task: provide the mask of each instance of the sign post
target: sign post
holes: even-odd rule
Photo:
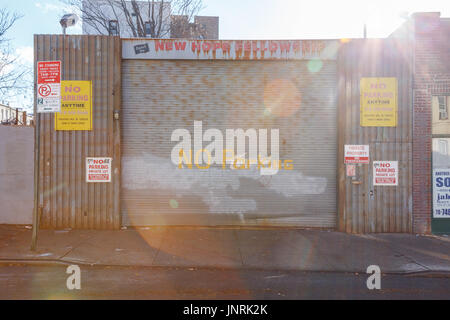
[[[34,197],[33,220],[33,224],[31,250],[35,252],[37,245],[37,236],[39,224],[39,190],[40,144],[40,113],[51,113],[60,110],[60,93],[61,71],[61,61],[41,61],[37,63],[37,78],[38,78],[35,95],[36,99],[36,104],[35,115],[36,113],[35,140],[34,167]]]
[[[34,164],[34,196],[33,217],[32,240],[31,247],[31,251],[35,251],[37,247],[37,237],[39,221],[39,207],[38,209],[39,201],[39,168],[40,162],[39,164],[40,152],[40,114],[36,112],[36,122],[34,136],[35,134],[35,141]]]
[[[40,156],[40,113],[48,113],[59,112],[61,107],[61,61],[39,61],[37,64],[37,83],[35,95],[36,99],[36,107],[35,111],[36,117],[35,133],[34,176],[34,197],[33,220],[33,224],[31,250],[35,251],[37,247],[37,237],[40,219],[39,196],[39,178]]]

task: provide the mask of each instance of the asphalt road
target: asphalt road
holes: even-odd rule
[[[270,300],[281,299],[445,299],[450,299],[450,275],[383,275],[381,279],[381,290],[367,290],[366,281],[369,275],[363,274],[293,272],[250,270],[163,269],[156,268],[81,267],[81,290],[68,291],[66,284],[67,279],[70,275],[66,273],[67,265],[43,266],[10,264],[12,265],[0,265],[0,300],[17,299],[124,299],[143,300],[152,299],[185,299],[189,300],[206,299],[247,299]]]

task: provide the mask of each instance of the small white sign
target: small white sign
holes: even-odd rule
[[[352,164],[348,164],[346,167],[347,177],[355,177],[356,175],[356,166]]]
[[[111,170],[112,158],[86,158],[86,183],[107,183],[111,182]]]
[[[345,145],[345,164],[368,164],[370,163],[369,156],[369,145]]]
[[[450,169],[434,169],[433,172],[433,218],[450,218]]]
[[[60,112],[61,104],[61,94],[60,96],[61,88],[61,84],[38,84],[38,90],[37,107],[38,113],[51,113]]]
[[[398,186],[398,161],[373,161],[373,186]]]

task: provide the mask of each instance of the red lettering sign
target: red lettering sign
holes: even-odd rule
[[[61,62],[59,61],[40,61],[42,62],[38,62],[38,84],[42,84],[59,83],[61,82]]]

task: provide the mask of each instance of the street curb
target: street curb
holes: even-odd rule
[[[69,261],[65,261],[57,259],[47,259],[49,260],[41,259],[0,259],[0,266],[13,264],[16,265],[47,265],[51,266],[58,265],[71,265],[75,264]],[[76,264],[80,265],[83,265],[88,266],[88,264],[78,263]]]
[[[238,267],[218,266],[180,266],[172,265],[168,266],[160,265],[155,265],[151,266],[145,265],[123,265],[101,264],[95,264],[77,261],[53,259],[0,259],[0,266],[9,266],[13,265],[28,266],[49,266],[47,267],[64,266],[77,265],[92,268],[120,268],[127,269],[134,268],[187,270],[191,271],[212,270],[256,271],[290,272],[315,273],[328,273],[365,275],[367,271],[346,271],[338,270],[334,271],[326,270],[311,270],[287,268],[269,268],[245,266],[237,268]],[[427,270],[425,271],[408,271],[386,272],[382,272],[382,275],[395,275],[425,277],[445,278],[450,277],[450,271],[446,270]]]

